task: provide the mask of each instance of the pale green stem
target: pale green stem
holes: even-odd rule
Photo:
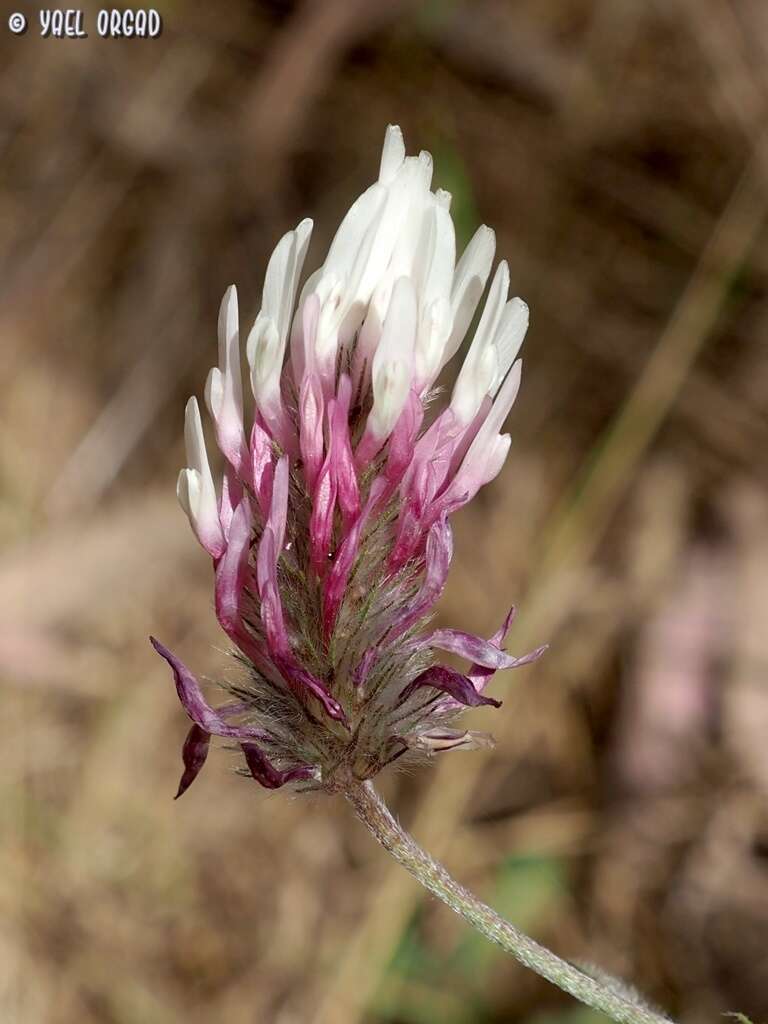
[[[606,1014],[620,1024],[670,1024],[667,1019],[633,1002],[618,990],[596,980],[572,964],[560,958],[520,931],[453,879],[441,864],[437,862],[399,825],[370,782],[353,782],[343,791],[360,819],[375,837],[423,886],[471,924],[481,933],[513,956],[522,964],[587,1005]]]

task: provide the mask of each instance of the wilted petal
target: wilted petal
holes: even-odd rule
[[[196,724],[193,724],[188,733],[183,746],[182,757],[185,768],[174,799],[178,799],[189,787],[198,775],[206,760],[208,753],[210,741],[210,734]]]
[[[190,719],[208,734],[240,740],[249,739],[265,739],[269,737],[264,730],[245,725],[230,725],[224,720],[222,712],[215,710],[206,702],[196,678],[182,662],[154,637],[149,637],[152,645],[159,655],[166,660],[172,670],[179,699]]]
[[[249,770],[254,779],[264,787],[270,789],[277,789],[289,782],[311,778],[316,774],[316,769],[309,765],[300,765],[282,771],[275,768],[256,744],[244,741],[241,746]]]
[[[452,629],[440,629],[431,634],[423,643],[441,650],[456,654],[478,665],[499,670],[513,668],[536,659],[546,650],[546,645],[529,654],[519,658],[508,654],[492,642],[475,635]]]
[[[293,685],[294,691],[301,695],[305,692],[311,694],[319,701],[330,718],[346,725],[347,721],[343,708],[336,699],[332,697],[325,683],[300,666],[291,653],[284,656],[278,655],[275,659],[276,664],[287,681]]]
[[[495,673],[496,669],[474,663],[467,674],[479,693]],[[512,605],[499,630],[490,638],[489,643],[500,649],[502,648],[517,610]]]
[[[440,752],[461,749],[467,750],[490,749],[495,746],[495,742],[490,733],[471,731],[463,731],[444,728],[436,728],[428,730],[412,732],[403,736],[404,741],[410,749],[421,750],[429,754],[435,754]]]
[[[396,705],[401,706],[416,690],[426,687],[430,687],[448,695],[461,704],[467,706],[491,705],[495,707],[500,707],[502,702],[492,698],[483,696],[474,687],[470,679],[453,669],[443,666],[433,666],[423,672],[404,688]]]

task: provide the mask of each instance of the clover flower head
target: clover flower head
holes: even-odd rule
[[[387,128],[378,180],[355,201],[339,227],[322,265],[298,289],[313,224],[307,219],[281,238],[268,263],[259,313],[244,344],[255,408],[245,420],[237,292],[230,286],[222,302],[218,325],[219,361],[209,374],[204,395],[225,465],[220,488],[215,486],[196,398],[186,404],[185,434],[188,466],[179,475],[177,496],[200,543],[214,561],[216,615],[247,671],[220,708],[209,706],[194,675],[156,639],[151,642],[173,670],[179,698],[193,724],[184,745],[180,795],[193,781],[206,759],[211,735],[239,745],[248,772],[266,788],[333,789],[341,774],[367,780],[399,757],[490,745],[490,736],[461,729],[457,722],[464,707],[501,704],[484,692],[494,672],[531,662],[543,649],[516,658],[502,648],[513,613],[489,641],[454,629],[427,630],[428,619],[445,586],[453,551],[449,517],[498,474],[508,453],[511,438],[501,430],[519,389],[521,364],[516,358],[528,325],[528,307],[518,298],[509,299],[509,270],[504,261],[496,268],[478,324],[447,405],[424,422],[439,373],[461,346],[485,289],[495,255],[495,233],[480,226],[458,261],[448,192],[431,190],[432,161],[428,152],[407,158],[400,128]],[[438,651],[456,654],[471,664],[463,673],[438,662]]]

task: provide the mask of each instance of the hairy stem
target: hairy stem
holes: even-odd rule
[[[621,1024],[670,1024],[667,1019],[636,1003],[615,988],[597,981],[571,963],[561,959],[520,931],[453,879],[441,864],[433,859],[396,821],[370,782],[351,782],[343,791],[361,820],[380,843],[427,889],[465,919],[487,938],[494,942],[525,966],[587,1005],[606,1014]]]

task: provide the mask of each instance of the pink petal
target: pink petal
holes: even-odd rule
[[[313,568],[318,577],[324,577],[328,564],[328,556],[331,546],[334,513],[337,490],[335,477],[332,471],[332,451],[330,448],[317,479],[312,497],[312,509],[309,526],[310,536],[311,559]]]
[[[430,529],[426,542],[425,573],[419,592],[411,603],[393,623],[388,634],[389,640],[401,635],[430,610],[442,594],[446,583],[453,552],[452,531],[448,521],[444,518]]]
[[[325,579],[323,597],[323,622],[326,639],[330,638],[337,618],[351,570],[357,554],[363,529],[386,488],[386,481],[381,477],[377,477],[371,486],[367,500],[357,519],[340,544],[330,570]]]
[[[251,467],[251,485],[262,515],[266,518],[271,500],[273,471],[272,456],[272,440],[259,422],[255,421],[252,428],[250,445]]]
[[[335,478],[337,498],[345,527],[349,527],[360,512],[360,495],[349,430],[349,411],[351,399],[351,383],[348,375],[342,374],[339,382],[337,399],[331,403],[332,409],[329,413],[332,459],[332,470]]]
[[[221,496],[219,507],[219,517],[225,540],[228,540],[229,532],[234,510],[241,500],[243,495],[242,486],[231,468],[227,467],[224,472]]]
[[[299,405],[300,427],[300,450],[303,463],[305,480],[309,493],[313,491],[322,464],[324,447],[323,434],[324,400],[320,376],[311,370],[304,377],[301,387]]]
[[[384,472],[387,479],[393,489],[399,485],[411,464],[414,457],[414,442],[424,417],[424,406],[417,393],[411,390],[403,410],[396,424],[389,441],[387,462]]]
[[[249,501],[244,497],[233,513],[229,528],[228,545],[216,568],[215,601],[217,618],[227,635],[237,643],[242,631],[241,600],[246,578],[249,559],[252,521]]]
[[[280,556],[284,545],[287,515],[289,488],[289,458],[284,455],[279,459],[275,469],[269,517],[266,524],[273,530],[276,548],[276,561]]]

